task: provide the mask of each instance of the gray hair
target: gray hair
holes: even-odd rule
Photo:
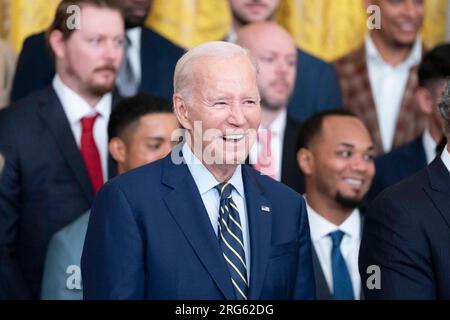
[[[449,77],[447,85],[441,98],[439,105],[440,112],[442,117],[443,117],[445,124],[445,130],[448,141],[450,137],[450,79]]]
[[[201,58],[229,58],[240,55],[247,57],[255,69],[256,73],[258,73],[258,65],[256,60],[250,52],[242,47],[232,43],[221,41],[213,41],[209,42],[206,42],[194,47],[185,53],[178,61],[175,68],[174,77],[174,93],[179,94],[190,101],[191,97],[190,86],[192,83],[192,77],[193,73],[192,68],[193,62]]]

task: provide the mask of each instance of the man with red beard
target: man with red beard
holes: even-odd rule
[[[250,163],[263,173],[287,185],[299,193],[304,193],[303,178],[296,162],[296,149],[295,142],[297,138],[300,126],[288,113],[287,108],[296,84],[297,62],[297,55],[294,43],[288,32],[274,22],[256,22],[242,27],[237,33],[237,43],[251,51],[257,60],[259,65],[258,87],[261,95],[261,125],[259,129],[258,142],[250,153]]]
[[[107,125],[114,99],[112,92],[115,85],[116,75],[123,56],[124,24],[121,8],[111,0],[81,0],[76,3],[80,7],[79,18],[82,28],[70,28],[68,9],[74,2],[63,0],[58,7],[54,20],[47,34],[48,44],[52,50],[56,71],[52,85],[33,94],[0,113],[0,152],[4,155],[5,165],[0,182],[0,298],[7,299],[37,298],[40,291],[43,265],[48,242],[53,234],[88,210],[96,192],[104,182],[115,173],[115,168],[108,155]]]

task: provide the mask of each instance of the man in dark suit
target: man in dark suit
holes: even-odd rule
[[[117,71],[123,55],[124,23],[120,7],[110,0],[85,0],[81,7],[80,18],[83,28],[70,30],[66,23],[68,18],[67,7],[73,4],[73,0],[64,0],[60,4],[48,34],[49,43],[53,53],[57,72],[52,85],[27,97],[12,107],[0,112],[0,151],[6,160],[0,183],[0,298],[12,299],[37,298],[40,291],[42,272],[47,245],[53,234],[89,209],[94,198],[94,194],[107,179],[114,174],[115,169],[109,159],[107,145],[107,125],[113,102],[113,90]]]
[[[385,190],[376,199],[369,208],[366,218],[360,252],[359,268],[364,286],[365,295],[367,299],[450,299],[450,257],[448,246],[450,238],[450,149],[448,143],[441,155],[435,158],[432,163],[411,177]],[[445,123],[445,133],[448,139],[450,135],[450,82],[449,82],[439,105],[440,112]]]
[[[399,182],[422,169],[432,162],[436,155],[440,153],[445,145],[445,140],[442,144],[443,136],[443,123],[437,107],[446,85],[446,78],[450,76],[450,44],[445,44],[437,47],[425,55],[418,70],[419,86],[415,93],[416,100],[422,112],[426,115],[427,121],[427,125],[423,133],[413,141],[386,154],[379,157],[376,161],[376,174],[369,193],[368,192],[368,204],[383,190],[389,186]]]
[[[281,27],[273,22],[257,22],[243,26],[237,34],[237,43],[252,52],[259,64],[258,86],[261,97],[261,124],[258,134],[258,142],[250,152],[250,162],[255,168],[292,188],[299,193],[304,193],[303,177],[296,162],[296,154],[295,143],[301,126],[287,113],[287,107],[295,85],[297,58],[295,46],[290,35]]]
[[[363,221],[362,217],[358,209],[365,194],[368,190],[375,171],[374,162],[374,147],[368,131],[363,124],[355,115],[343,110],[329,110],[315,115],[304,123],[298,139],[298,162],[305,176],[307,210],[310,226],[317,298],[325,300],[347,300],[358,299],[362,298],[361,282],[358,269],[358,257]]]
[[[338,78],[336,71],[333,66],[297,47],[297,68],[295,84],[291,99],[288,106],[288,110],[291,116],[297,121],[303,121],[312,115],[323,110],[341,107],[341,97]],[[234,42],[239,29],[250,23],[273,20],[276,12],[280,4],[280,0],[228,0],[232,13],[232,29],[228,37],[228,41]]]
[[[178,120],[187,131],[185,144],[163,159],[124,174],[104,186],[94,202],[82,257],[84,299],[309,299],[314,297],[314,281],[307,214],[304,201],[300,195],[278,182],[243,164],[254,141],[260,121],[260,99],[256,82],[257,66],[246,50],[234,44],[223,42],[207,42],[190,50],[177,64],[175,74],[174,107]]]
[[[126,53],[124,57],[117,82],[119,92],[123,97],[131,96],[139,92],[158,95],[170,100],[172,95],[173,72],[177,60],[185,51],[154,31],[143,26],[151,6],[152,0],[137,1],[133,0],[117,1],[123,8],[127,31],[127,35],[125,43]],[[50,84],[55,73],[54,64],[51,57],[51,53],[46,44],[44,32],[31,36],[26,39],[19,57],[11,95],[12,101],[16,101],[25,96]],[[81,3],[84,1],[76,0],[74,4]]]

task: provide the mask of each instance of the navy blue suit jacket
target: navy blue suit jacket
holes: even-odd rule
[[[328,109],[338,108],[342,107],[341,95],[338,76],[334,66],[309,54],[301,49],[297,49],[298,62],[297,65],[297,75],[295,87],[288,109],[291,116],[299,122],[303,122],[315,113]]]
[[[169,156],[161,160],[126,173],[112,180],[101,189],[94,202],[90,219],[81,263],[84,299],[236,299],[225,260],[218,240],[193,178],[185,164],[175,165]],[[249,299],[312,299],[315,292],[308,221],[305,203],[300,195],[278,182],[259,173],[245,164],[242,169],[249,225],[251,260]],[[270,212],[263,211],[262,206],[270,207]]]
[[[450,174],[439,156],[431,164],[413,176],[383,191],[370,207],[365,220],[364,229],[359,258],[359,267],[363,285],[373,273],[367,273],[367,267],[374,265],[380,267],[381,289],[370,289],[364,286],[364,290],[366,299],[450,299],[450,252],[448,244],[450,243]]]
[[[178,60],[184,52],[184,50],[150,29],[143,27],[141,38],[141,63],[142,77],[139,92],[161,96],[170,101],[172,100],[173,86],[173,77],[175,66]],[[11,101],[16,101],[35,91],[43,88],[50,84],[54,76],[55,72],[54,64],[45,40],[44,32],[28,37],[23,44],[23,48],[19,56],[11,96]]]
[[[43,266],[48,243],[53,234],[88,210],[92,204],[94,193],[80,152],[61,104],[52,86],[28,96],[15,105],[0,112],[0,152],[5,158],[5,166],[0,178],[0,299],[39,298]],[[115,174],[116,167],[111,158],[108,166],[110,178]]]
[[[413,141],[377,158],[375,162],[376,169],[376,173],[372,183],[371,188],[367,195],[367,203],[369,204],[382,191],[388,187],[395,184],[416,173],[428,165],[427,164],[425,150],[423,145],[422,134]]]

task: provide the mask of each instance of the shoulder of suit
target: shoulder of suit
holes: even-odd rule
[[[150,46],[157,44],[158,46],[162,46],[162,49],[166,50],[170,50],[174,51],[178,53],[183,53],[184,49],[180,47],[167,38],[162,35],[153,29],[148,28],[143,26],[142,31],[142,36],[143,42],[148,44]]]
[[[424,195],[423,188],[429,185],[429,179],[428,177],[427,166],[416,173],[398,183],[383,190],[378,198],[384,199],[396,203],[400,204],[405,203],[411,203],[413,198],[416,202]]]
[[[348,65],[353,65],[360,62],[361,61],[365,61],[365,48],[364,43],[363,45],[352,51],[337,59],[333,62],[337,69],[341,69]]]

